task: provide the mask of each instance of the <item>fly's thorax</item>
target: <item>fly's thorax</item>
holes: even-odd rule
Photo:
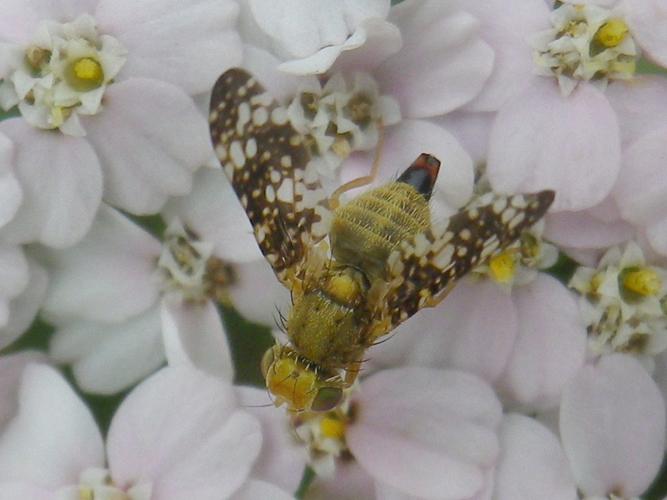
[[[371,281],[376,278],[385,279],[386,260],[394,249],[403,241],[430,227],[430,212],[427,199],[410,184],[402,182],[393,182],[364,193],[334,211],[330,232],[332,253],[337,262],[361,268]]]
[[[342,401],[345,384],[338,371],[324,369],[308,360],[289,347],[277,345],[270,348],[265,354],[262,361],[262,369],[268,389],[273,396],[276,406],[286,404],[290,412],[315,412],[328,411],[336,407]]]
[[[320,366],[331,368],[343,367],[356,360],[363,346],[362,338],[367,320],[365,304],[367,287],[366,279],[362,273],[349,266],[326,270],[303,295],[296,296],[287,321],[287,332],[294,349],[305,358]]]

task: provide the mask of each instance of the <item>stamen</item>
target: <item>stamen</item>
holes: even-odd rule
[[[511,282],[514,277],[516,270],[516,266],[515,251],[511,250],[507,250],[491,258],[489,262],[489,274],[496,282],[504,284]]]
[[[595,41],[607,48],[616,47],[623,41],[629,32],[629,29],[626,23],[620,19],[611,19],[602,25],[595,35]]]
[[[320,423],[320,429],[325,437],[339,440],[344,438],[345,434],[346,427],[344,422],[338,419],[330,417],[324,417]]]
[[[622,283],[624,288],[629,291],[644,297],[653,296],[658,294],[662,287],[662,283],[659,275],[653,270],[649,268],[642,268],[630,271],[629,271],[622,274]]]

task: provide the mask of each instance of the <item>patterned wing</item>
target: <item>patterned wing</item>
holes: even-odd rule
[[[539,220],[550,206],[554,197],[554,191],[543,191],[539,193],[527,195],[499,196],[490,193],[480,198],[477,203],[452,216],[445,227],[438,230],[434,229],[419,234],[411,241],[403,242],[402,246],[391,255],[388,263],[392,286],[386,296],[381,315],[385,320],[385,325],[392,329],[422,308],[433,304],[433,297],[445,292],[459,279],[474,267],[483,262],[496,251],[509,245],[520,237],[521,232]]]
[[[211,138],[217,156],[251,222],[261,250],[282,282],[289,287],[291,270],[302,262],[310,245],[327,234],[330,212],[327,197],[319,182],[316,168],[311,160],[302,136],[290,125],[285,108],[279,106],[258,82],[244,70],[234,67],[220,76],[212,91],[209,120]]]

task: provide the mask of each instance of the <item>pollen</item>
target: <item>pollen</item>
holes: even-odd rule
[[[603,46],[607,48],[617,47],[625,38],[629,30],[627,25],[622,19],[611,19],[601,26],[595,35],[595,40]]]
[[[630,271],[624,274],[622,284],[625,289],[645,297],[657,295],[662,287],[662,282],[659,275],[653,270],[649,268],[642,268]]]
[[[69,67],[67,73],[67,81],[75,90],[82,91],[88,91],[100,87],[104,82],[104,72],[100,63],[96,60],[90,57],[83,57],[72,62]]]
[[[516,263],[515,256],[513,251],[505,251],[491,258],[489,262],[489,274],[497,283],[510,283],[514,277],[516,270]]]
[[[330,417],[323,417],[320,423],[320,429],[323,435],[328,438],[333,439],[340,440],[344,438],[345,434],[346,427],[344,422],[338,419]]]

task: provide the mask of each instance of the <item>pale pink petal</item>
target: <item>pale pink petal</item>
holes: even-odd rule
[[[540,78],[528,89],[508,102],[499,112],[491,132],[487,173],[494,189],[503,192],[532,192],[544,189],[554,189],[557,195],[551,211],[579,210],[591,207],[603,200],[613,187],[620,168],[620,145],[617,119],[605,96],[591,85],[581,84],[568,98],[561,95],[555,80]]]
[[[291,302],[289,291],[277,279],[270,265],[266,259],[262,258],[251,262],[235,264],[234,269],[236,280],[230,287],[229,291],[234,305],[243,317],[258,323],[275,327],[278,316],[278,310],[286,314],[289,310]]]
[[[633,37],[650,58],[662,66],[667,66],[667,32],[664,28],[667,23],[667,6],[663,0],[624,0],[625,16],[631,30]]]
[[[20,43],[24,43],[31,40],[40,22],[44,20],[51,20],[59,22],[70,22],[80,15],[86,13],[92,14],[97,0],[33,0],[29,2],[22,0],[3,0],[2,8],[3,14],[0,18],[0,38]]]
[[[254,75],[278,102],[285,102],[293,98],[296,93],[303,78],[299,76],[288,74],[277,69],[281,61],[267,51],[248,45],[244,45],[244,60],[243,67],[247,69],[250,73]]]
[[[558,438],[550,431],[534,419],[519,414],[509,414],[504,417],[500,430],[501,452],[496,468],[494,500],[533,500],[537,498],[547,498],[551,500],[577,500],[576,486],[571,475],[568,462]]]
[[[628,143],[637,139],[649,132],[665,126],[664,118],[667,114],[667,79],[660,75],[637,75],[630,81],[616,81],[611,83],[606,90],[606,95],[618,116],[621,127],[621,137],[624,143]]]
[[[105,94],[105,108],[102,113],[84,120],[89,139],[100,157],[104,172],[105,200],[114,205],[133,213],[142,214],[158,212],[169,195],[182,195],[190,192],[192,172],[207,162],[211,152],[210,141],[205,120],[190,97],[173,85],[156,80],[140,78],[133,78],[111,85]]]
[[[557,405],[564,386],[576,373],[583,364],[586,346],[586,331],[580,319],[577,303],[572,293],[556,279],[544,274],[540,274],[532,283],[515,289],[513,293],[518,314],[519,334],[505,371],[499,382],[499,386],[507,397],[518,404],[539,410],[548,409]]]
[[[447,130],[461,143],[466,151],[472,158],[476,165],[486,162],[489,138],[492,124],[495,117],[495,113],[474,113],[463,111],[456,111],[441,117],[434,118],[433,121]]]
[[[95,325],[83,323],[78,331],[75,327],[73,331],[84,336],[98,339],[95,343],[72,364],[73,372],[79,386],[85,391],[100,394],[112,394],[127,388],[149,375],[165,362],[164,351],[162,344],[159,310],[156,306],[147,312],[123,323],[108,325],[99,324]],[[85,344],[91,341],[85,339]]]
[[[45,296],[48,282],[48,276],[46,271],[38,264],[29,258],[28,262],[30,278],[26,287],[21,294],[14,298],[9,305],[9,320],[0,330],[0,348],[4,348],[25,332],[27,331],[36,316]]]
[[[646,231],[646,236],[653,250],[667,257],[667,219],[663,219],[663,220],[650,225],[648,227]]]
[[[100,0],[95,13],[100,31],[109,33],[118,39],[128,51],[128,59],[119,77],[146,77],[170,82],[182,88],[190,95],[209,90],[219,75],[226,69],[240,64],[242,51],[241,42],[235,27],[239,8],[235,2],[228,0],[168,0],[138,3],[132,0]]]
[[[115,484],[125,486],[144,481],[152,482],[153,492],[151,498],[155,500],[217,500],[228,497],[244,482],[261,447],[261,428],[255,418],[237,409],[232,386],[219,379],[185,367],[170,367],[162,370],[138,386],[122,403],[114,417],[108,435],[108,453],[109,465]]]
[[[286,0],[278,4],[269,0],[249,0],[250,7],[255,20],[261,29],[273,39],[277,49],[299,58],[308,56],[325,47],[343,44],[354,29],[364,19],[370,17],[386,17],[391,3],[387,0],[374,0],[363,2],[348,0],[341,2],[329,2],[325,0]]]
[[[102,191],[102,176],[97,155],[85,139],[38,129],[28,125],[21,117],[0,122],[0,130],[12,139],[16,147],[15,172],[23,190],[23,202],[16,216],[5,228],[7,237],[16,242],[38,241],[46,245],[58,248],[70,246],[82,238],[88,230],[100,202]]]
[[[634,228],[627,222],[620,220],[605,222],[592,215],[589,210],[575,212],[565,211],[547,215],[545,219],[546,223],[543,237],[560,246],[579,249],[606,248],[626,241],[634,235]]]
[[[167,296],[161,300],[161,315],[162,331],[166,356],[169,364],[175,366],[184,364],[202,370],[207,373],[231,381],[234,375],[234,368],[225,331],[219,314],[212,301],[207,301],[201,304],[184,301],[181,297]]]
[[[354,461],[339,461],[336,465],[335,475],[331,478],[327,478],[317,477],[308,490],[307,496],[308,500],[353,500],[378,498],[375,494],[375,489],[374,482],[368,473]]]
[[[247,215],[221,168],[202,168],[194,175],[192,192],[188,196],[173,198],[166,204],[162,211],[167,221],[177,217],[202,240],[214,245],[213,251],[215,255],[227,261],[236,262],[246,262],[263,258]]]
[[[667,127],[663,127],[646,134],[624,149],[623,164],[614,193],[614,197],[624,218],[637,224],[645,224],[661,220],[667,219],[667,179],[664,173],[664,167],[667,160]]]
[[[42,500],[53,500],[53,493],[43,488],[41,488],[29,483],[22,483],[14,482],[10,483],[6,482],[0,482],[0,500],[15,500],[19,499]]]
[[[529,86],[534,78],[535,69],[528,40],[534,34],[550,27],[549,18],[549,10],[544,0],[491,0],[483,2],[470,2],[466,0],[459,0],[458,4],[481,22],[480,36],[494,49],[495,58],[493,71],[482,91],[473,101],[466,105],[466,109],[477,111],[496,111],[512,97],[520,93]]]
[[[252,477],[268,481],[288,491],[296,491],[301,479],[306,463],[306,451],[304,446],[294,439],[289,430],[289,423],[288,416],[274,407],[266,390],[249,387],[237,387],[236,391],[239,401],[240,407],[257,418],[261,424],[263,437],[262,446],[258,459],[255,463],[251,475]]]
[[[659,469],[663,456],[665,440],[665,403],[656,384],[637,361],[629,356],[617,354],[601,358],[597,364],[584,367],[563,393],[560,415],[560,428],[564,449],[570,461],[578,486],[585,494],[602,496],[613,493],[627,498],[640,495],[651,483]]]
[[[424,500],[424,497],[419,497],[404,493],[384,483],[376,482],[375,485],[375,496],[369,496],[365,498],[375,498],[379,500]],[[463,498],[458,496],[456,500],[491,500],[493,492],[493,470],[487,472],[487,476],[485,480],[485,485],[481,491],[473,495]],[[436,494],[432,499],[438,499],[443,498]]]
[[[21,247],[0,242],[0,296],[4,298],[13,298],[19,295],[26,287],[30,278],[28,262]]]
[[[474,175],[472,159],[453,136],[443,128],[424,120],[403,120],[398,124],[387,129],[381,154],[381,166],[376,181],[372,186],[377,186],[397,177],[422,153],[432,154],[442,162],[439,173],[430,202],[432,215],[437,222],[449,216],[469,200],[472,190]],[[373,153],[358,156],[347,161],[342,174],[343,182],[364,175],[368,175],[373,161]],[[351,190],[349,196],[353,196],[360,190]]]
[[[662,394],[664,401],[667,401],[667,352],[663,352],[654,358],[655,360],[655,370],[653,374],[653,377],[656,383]],[[664,445],[667,447],[667,440]]]
[[[240,489],[235,492],[230,498],[232,500],[256,500],[260,499],[273,500],[292,500],[294,496],[274,485],[270,483],[263,481],[252,479],[242,485]]]
[[[86,467],[104,466],[104,451],[102,437],[90,412],[59,373],[45,365],[29,365],[24,371],[18,398],[19,408],[17,416],[8,423],[0,438],[0,481],[25,481],[37,486],[56,488],[78,481],[80,472]]]
[[[378,67],[375,73],[383,91],[398,99],[403,115],[412,118],[435,116],[449,112],[467,103],[479,93],[493,68],[493,50],[479,38],[479,24],[473,17],[451,5],[433,0],[421,0],[399,4],[392,9],[389,19],[400,28],[404,43],[401,50]]]
[[[395,25],[380,18],[370,18],[364,20],[357,29],[343,44],[326,47],[312,55],[302,59],[291,60],[279,65],[279,70],[289,73],[305,75],[310,74],[321,74],[327,71],[334,73],[338,71],[346,72],[351,71],[370,71],[391,55],[399,51],[402,45],[402,39],[400,31]]]
[[[155,238],[117,211],[102,205],[91,231],[79,244],[67,251],[52,252],[48,257],[51,271],[51,279],[43,311],[51,320],[59,323],[73,317],[97,321],[122,321],[144,311],[157,301],[158,289],[153,277],[157,258],[160,252],[160,244]]]
[[[22,190],[14,174],[13,164],[14,148],[10,140],[5,136],[0,133],[0,199],[2,202],[0,205],[0,227],[4,225],[12,219],[23,199]]]
[[[358,462],[377,481],[385,483],[405,493],[431,498],[462,498],[473,495],[484,487],[485,471],[493,465],[499,450],[495,431],[500,421],[501,408],[491,388],[476,377],[462,372],[437,370],[413,367],[381,371],[364,381],[360,395],[358,416],[347,432],[347,443]]]
[[[387,341],[372,349],[368,355],[373,363],[385,366],[395,365],[400,362],[420,366],[456,368],[473,373],[490,382],[495,381],[502,372],[509,358],[518,329],[517,316],[511,296],[491,281],[478,282],[465,281],[456,286],[439,307],[425,310],[398,327]]]
[[[0,434],[5,425],[14,417],[18,408],[18,402],[20,383],[25,367],[32,363],[46,362],[46,358],[43,353],[36,351],[22,351],[19,353],[0,357]]]

